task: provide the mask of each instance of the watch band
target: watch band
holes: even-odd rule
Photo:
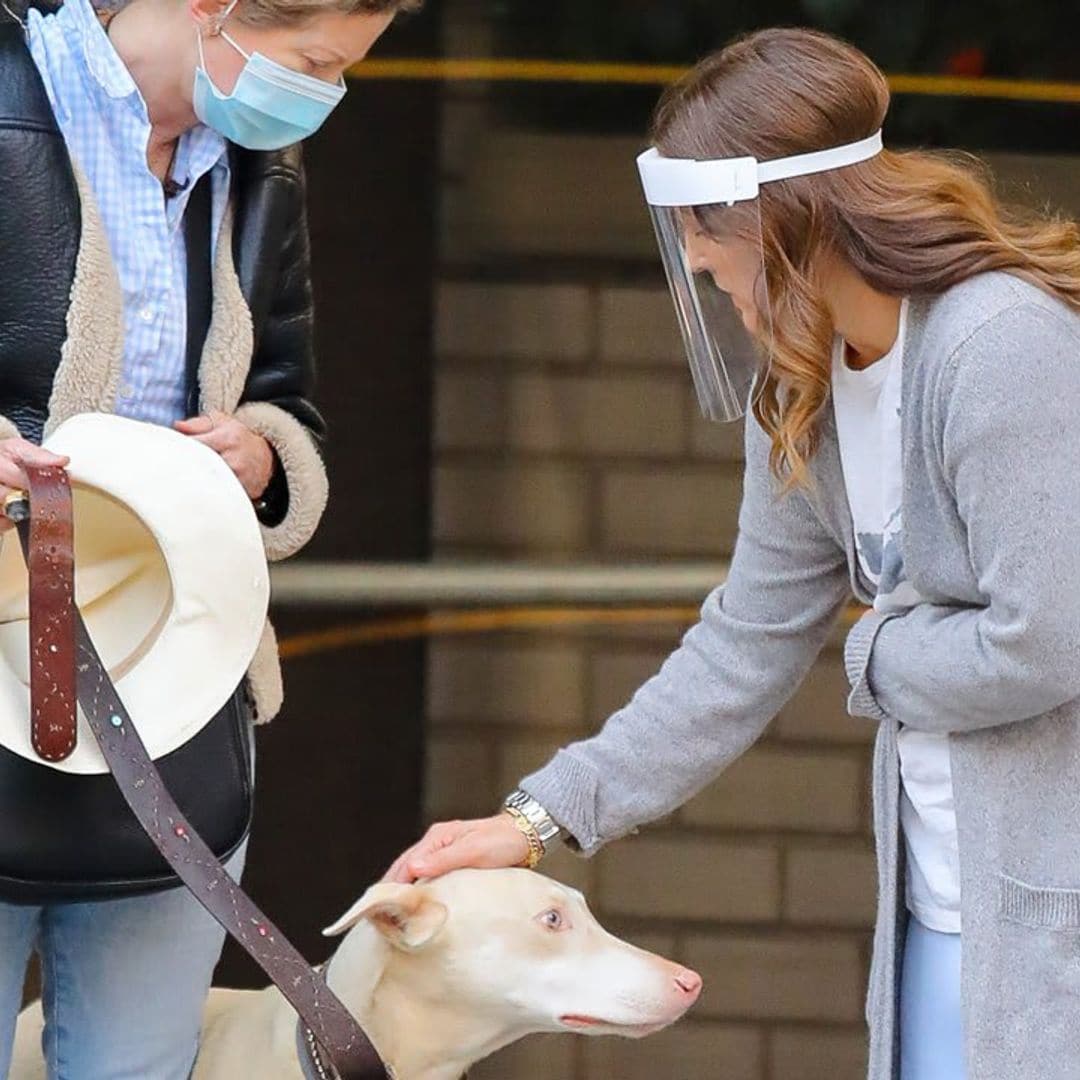
[[[540,803],[527,793],[519,789],[511,793],[504,801],[504,806],[520,815],[534,829],[545,854],[557,840],[564,838],[565,832]]]
[[[520,811],[513,807],[504,805],[502,813],[511,818],[517,829],[526,839],[528,846],[528,853],[519,865],[530,870],[534,869],[542,860],[546,852],[535,828]]]

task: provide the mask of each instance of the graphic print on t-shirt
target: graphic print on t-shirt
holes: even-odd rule
[[[903,552],[901,405],[903,354],[907,306],[902,307],[898,339],[886,357],[858,372],[846,366],[842,341],[838,343],[833,366],[833,399],[842,465],[855,534],[856,552],[862,572],[875,589],[874,609],[883,614],[899,615],[925,600],[906,577]],[[929,929],[953,933],[960,932],[960,892],[958,855],[948,736],[918,731],[901,722],[898,737],[902,786],[901,821],[907,855],[907,907]]]

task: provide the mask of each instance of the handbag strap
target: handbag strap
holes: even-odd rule
[[[74,695],[60,696],[68,678],[76,681],[78,702],[124,798],[151,840],[185,886],[261,967],[295,1009],[335,1067],[340,1080],[389,1080],[390,1073],[357,1021],[279,929],[261,911],[231,877],[179,809],[166,788],[104,666],[74,600],[73,522],[70,485],[63,469],[22,464],[29,479],[29,514],[16,503],[5,508],[17,525],[30,576],[31,633],[40,624],[44,637],[32,637],[33,664],[41,663],[41,678],[31,686],[32,697],[44,685],[49,709],[46,718],[69,704],[74,722]],[[35,605],[47,596],[45,623],[34,624]],[[31,712],[39,715],[36,701]]]

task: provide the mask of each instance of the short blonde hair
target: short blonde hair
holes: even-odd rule
[[[237,7],[237,14],[241,20],[251,25],[295,25],[323,12],[330,11],[348,14],[360,14],[379,15],[418,11],[422,6],[424,0],[241,0]]]

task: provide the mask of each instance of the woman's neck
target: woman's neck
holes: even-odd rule
[[[192,104],[196,42],[195,25],[188,16],[186,6],[165,0],[134,0],[111,17],[107,30],[112,46],[130,73],[146,104],[153,133],[152,140],[160,145],[172,143],[197,123]]]
[[[868,367],[888,354],[896,342],[899,332],[902,298],[883,293],[873,288],[848,265],[837,260],[829,268],[825,290],[826,298],[836,330],[847,345],[846,360],[848,366],[858,370]]]

